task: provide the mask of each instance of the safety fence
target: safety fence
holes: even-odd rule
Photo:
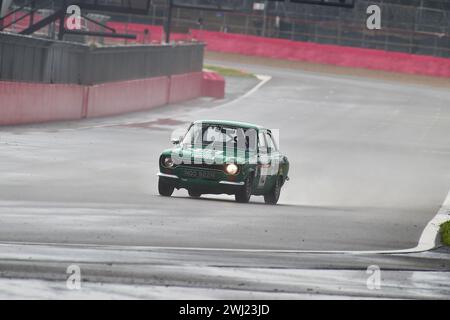
[[[180,8],[174,9],[172,27],[176,32],[185,33],[192,29],[250,35],[299,41],[374,49],[424,55],[430,55],[450,58],[450,1],[446,0],[357,0],[353,9],[306,4],[300,4],[278,1],[248,1],[223,0],[220,5],[225,8],[237,8],[236,11],[227,12],[203,10],[191,10]],[[152,7],[150,23],[156,25],[163,25],[167,14],[166,0],[155,0]],[[371,5],[377,5],[381,10],[381,30],[370,30],[366,28],[367,16],[367,8]],[[184,0],[182,4],[205,5],[217,2],[210,0]],[[265,4],[264,10],[254,10],[252,5],[256,2]]]
[[[171,38],[176,42],[185,42],[194,41],[206,44],[206,50],[211,51],[263,57],[286,60],[299,61],[340,66],[369,69],[429,76],[446,77],[450,78],[450,59],[439,57],[373,49],[298,41],[225,32],[191,29],[186,33],[173,33]],[[107,24],[121,32],[130,31],[138,35],[137,41],[142,43],[151,42],[158,42],[164,34],[163,26],[159,26],[133,23],[129,24],[117,22],[111,22]]]

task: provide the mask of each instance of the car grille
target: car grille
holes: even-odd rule
[[[184,164],[180,165],[180,167],[187,168],[196,168],[205,169],[218,170],[224,172],[224,166],[222,163],[221,165],[217,164],[207,164],[204,163],[200,164]]]

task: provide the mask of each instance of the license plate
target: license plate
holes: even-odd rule
[[[185,169],[184,171],[184,175],[189,178],[211,179],[214,179],[215,177],[215,172],[213,171],[207,171],[191,169]]]

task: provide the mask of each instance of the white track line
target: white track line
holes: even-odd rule
[[[260,81],[257,85],[243,95],[231,101],[219,106],[224,106],[238,102],[252,95],[257,91],[269,81],[272,79],[272,76],[266,75],[255,75]]]
[[[440,240],[437,237],[441,224],[447,221],[450,221],[450,192],[449,192],[443,204],[440,209],[436,215],[427,225],[422,233],[421,237],[418,244],[414,249],[418,251],[425,251],[434,248],[440,244]]]
[[[131,246],[109,245],[83,244],[66,244],[39,242],[0,242],[0,246],[20,245],[31,246],[43,246],[73,248],[112,250],[143,251],[186,251],[209,252],[255,253],[269,253],[280,254],[284,253],[299,254],[303,253],[316,254],[400,254],[424,252],[436,248],[439,244],[438,234],[440,226],[443,222],[450,221],[450,191],[443,204],[438,212],[432,220],[426,226],[422,233],[417,246],[409,249],[395,250],[356,251],[338,251],[304,250],[282,250],[260,249],[243,249],[221,248],[188,247],[160,246]]]

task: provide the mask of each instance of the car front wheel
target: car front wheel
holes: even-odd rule
[[[168,197],[172,195],[174,190],[174,186],[169,183],[163,179],[159,178],[158,189],[160,195]]]
[[[188,192],[189,196],[193,198],[197,198],[201,197],[202,194],[198,192],[192,190],[188,190]]]
[[[277,204],[278,201],[280,196],[282,183],[283,181],[281,176],[279,176],[276,181],[271,191],[268,193],[264,195],[264,200],[266,204],[270,204],[273,205]]]
[[[250,199],[252,191],[252,178],[249,174],[245,181],[245,184],[241,187],[239,191],[237,191],[235,195],[235,199],[237,202],[244,203],[248,203]]]

